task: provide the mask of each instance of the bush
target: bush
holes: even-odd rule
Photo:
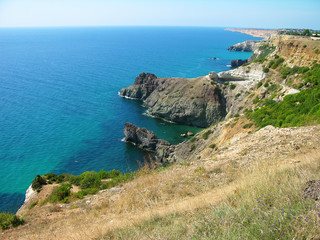
[[[261,87],[262,86],[262,82],[260,82],[262,81],[258,82],[257,87],[257,89]]]
[[[97,173],[93,171],[89,172],[85,172],[78,176],[79,180],[80,178],[79,185],[82,189],[91,188],[96,188],[100,186],[101,184],[101,179],[98,173]]]
[[[284,62],[284,58],[280,58],[276,59],[276,61],[271,61],[269,64],[269,67],[273,68],[274,69],[275,69],[281,64]],[[272,62],[272,65],[270,65],[271,64]]]
[[[261,64],[267,60],[264,58],[259,58],[257,59],[256,59],[252,62],[257,63],[261,63]]]
[[[264,73],[268,73],[269,72],[269,68],[268,67],[264,67],[263,70]]]
[[[95,194],[100,190],[96,188],[87,188],[89,189],[84,189],[77,192],[76,196],[81,199],[82,199],[87,195],[91,194]]]
[[[98,174],[101,180],[102,179],[107,179],[117,177],[123,174],[118,170],[113,169],[113,170],[106,172],[108,171],[100,170],[98,173]]]
[[[69,201],[69,197],[71,193],[71,188],[72,188],[71,184],[62,184],[62,185],[54,190],[49,198],[50,200],[50,202],[60,202],[65,203]]]
[[[212,143],[214,144],[209,145],[209,148],[216,149],[216,144]]]
[[[23,224],[24,222],[24,220],[15,215],[11,213],[5,212],[1,213],[0,214],[0,226],[2,230],[9,229],[11,227],[16,227]]]
[[[35,179],[32,182],[32,186],[31,184],[32,189],[38,192],[40,192],[42,188],[42,186],[46,184],[46,180],[42,177],[39,175],[37,175]]]
[[[213,131],[210,130],[206,131],[206,132],[202,134],[202,138],[205,139],[209,138],[208,137],[212,132]]]
[[[237,87],[236,86],[235,84],[231,84],[230,87],[231,90],[233,90]]]
[[[196,149],[195,143],[194,145],[193,143],[190,147],[191,152],[192,151]]]
[[[269,83],[267,81],[264,85],[264,87],[267,87],[265,88],[269,87]]]

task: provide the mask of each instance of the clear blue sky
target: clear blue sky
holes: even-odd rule
[[[210,26],[233,27],[264,28],[305,28],[320,29],[320,0],[209,0],[95,0],[0,0],[0,27],[43,26],[90,26],[113,25],[149,25],[172,26]]]

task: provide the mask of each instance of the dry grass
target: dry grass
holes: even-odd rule
[[[203,159],[198,160],[185,164],[176,164],[162,171],[156,170],[151,166],[139,172],[139,176],[131,182],[124,184],[121,191],[117,192],[106,191],[66,205],[54,204],[49,204],[31,209],[25,217],[27,224],[14,230],[10,230],[0,235],[0,239],[90,239],[94,238],[149,239],[183,239],[195,236],[206,239],[206,235],[215,231],[213,225],[207,224],[207,220],[202,220],[216,216],[211,213],[227,215],[237,223],[237,215],[232,215],[241,210],[242,206],[252,206],[254,198],[260,194],[270,192],[275,198],[283,195],[283,188],[276,190],[272,188],[280,183],[284,186],[289,185],[290,192],[301,192],[301,187],[305,181],[317,176],[316,171],[319,171],[319,152],[309,150],[318,147],[314,142],[305,142],[308,147],[293,151],[295,145],[289,148],[287,143],[293,141],[285,134],[282,141],[275,143],[278,150],[282,143],[289,151],[279,159],[276,155],[269,155],[260,159],[259,157],[268,154],[262,146],[250,148],[246,145],[237,146],[235,143],[233,148],[223,150],[224,157]],[[217,229],[226,229],[233,220],[222,218],[223,226],[218,224]],[[250,155],[257,155],[255,159],[248,161],[249,154],[242,155],[243,150],[251,151]],[[304,137],[297,137],[298,141],[302,141]],[[235,209],[229,212],[225,209]],[[255,133],[260,138],[260,133]],[[85,202],[89,200],[89,205]]]
[[[294,239],[302,239],[304,235],[306,239],[319,239],[320,219],[318,215],[320,211],[316,206],[314,201],[302,200],[301,196],[306,181],[315,178],[320,178],[320,163],[319,152],[313,152],[306,155],[299,156],[294,160],[301,161],[300,165],[292,164],[290,161],[279,164],[275,161],[267,163],[260,163],[253,167],[248,171],[243,172],[238,180],[231,184],[234,189],[233,192],[225,192],[224,196],[219,195],[220,201],[213,205],[204,205],[183,211],[173,211],[169,214],[165,215],[159,214],[155,215],[149,220],[142,223],[136,224],[132,227],[119,230],[115,232],[109,232],[100,239],[212,239],[212,235],[216,239],[263,239],[263,237],[268,237],[265,239]],[[266,223],[257,219],[249,219],[255,217],[255,214],[261,214],[265,215]],[[269,228],[269,225],[274,230],[271,234]],[[283,215],[281,208],[285,210]],[[277,224],[279,220],[282,224]],[[208,198],[211,195],[206,194]]]

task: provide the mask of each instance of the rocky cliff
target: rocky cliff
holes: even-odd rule
[[[257,41],[250,40],[240,43],[238,43],[234,45],[229,47],[228,50],[231,51],[251,52],[253,52],[259,48],[260,45],[261,47],[261,41]]]
[[[178,123],[200,127],[207,127],[214,123],[218,122],[224,118],[226,114],[225,104],[225,100],[218,87],[212,84],[208,77],[201,77],[193,79],[179,78],[157,78],[154,74],[146,73],[141,73],[135,80],[134,84],[127,88],[123,88],[120,92],[120,96],[125,97],[143,100],[143,105],[148,108],[148,113],[154,116]]]

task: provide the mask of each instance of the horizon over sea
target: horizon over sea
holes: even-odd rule
[[[141,72],[149,72],[161,77],[184,77],[191,78],[206,75],[211,71],[219,72],[228,70],[231,59],[248,59],[252,53],[227,51],[228,46],[247,40],[259,39],[248,35],[227,31],[222,28],[200,27],[51,27],[49,28],[0,28],[0,162],[1,166],[0,173],[0,211],[16,212],[24,200],[25,192],[37,174],[42,175],[50,172],[79,174],[85,171],[117,169],[124,172],[136,170],[145,155],[142,151],[122,141],[124,123],[129,122],[153,131],[160,137],[176,144],[185,141],[179,135],[190,130],[196,132],[201,129],[188,126],[179,125],[144,115],[146,109],[141,106],[141,102],[125,99],[118,96],[119,89],[129,86]]]

